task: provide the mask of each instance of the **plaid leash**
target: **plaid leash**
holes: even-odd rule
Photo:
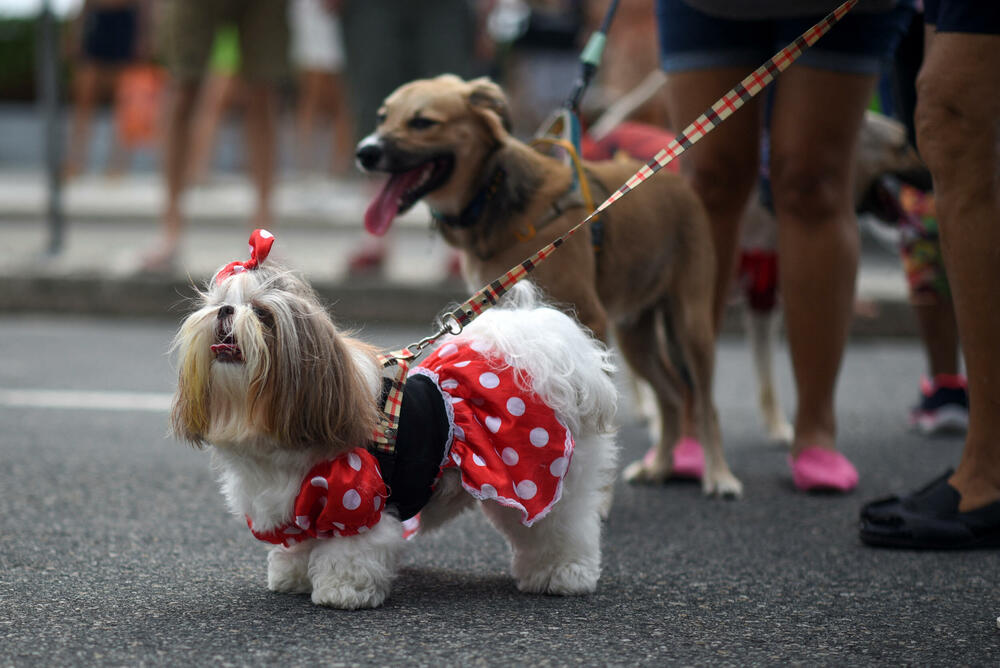
[[[376,430],[375,448],[388,454],[393,451],[405,378],[411,362],[425,348],[446,334],[456,334],[481,314],[496,304],[514,285],[522,280],[577,232],[615,202],[636,188],[680,155],[764,89],[847,13],[859,0],[847,0],[741,81],[688,126],[625,183],[577,225],[483,288],[443,318],[446,324],[440,332],[398,351],[381,355],[380,360],[385,368],[397,365],[397,370],[383,410],[383,421]]]

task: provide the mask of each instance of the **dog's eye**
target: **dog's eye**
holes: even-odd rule
[[[377,114],[376,119],[376,124],[377,126],[381,125],[386,121],[387,117],[386,113],[382,112],[381,112]]]
[[[256,317],[260,320],[263,325],[270,327],[273,323],[273,317],[269,311],[261,307],[257,306],[253,306],[253,311]]]
[[[411,119],[408,123],[408,127],[415,130],[425,130],[439,123],[436,121],[422,116],[418,116]]]

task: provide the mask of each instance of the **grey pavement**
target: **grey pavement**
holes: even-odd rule
[[[40,311],[148,315],[176,313],[192,290],[222,264],[244,256],[255,195],[246,180],[237,176],[216,176],[210,184],[193,188],[184,199],[189,221],[180,267],[173,275],[136,275],[139,255],[155,240],[163,196],[161,180],[149,171],[116,178],[88,174],[69,183],[63,192],[66,224],[62,251],[53,257],[45,253],[52,235],[46,220],[46,189],[40,170],[16,170],[0,168],[0,242],[5,250],[0,257],[0,311]],[[315,177],[280,179],[275,198],[275,257],[303,272],[340,314],[353,319],[406,322],[429,322],[447,305],[468,294],[462,283],[449,273],[453,255],[431,229],[429,211],[421,204],[399,219],[388,237],[389,258],[383,273],[358,277],[347,273],[348,260],[365,236],[360,222],[374,186],[362,179],[336,180]],[[866,236],[858,282],[859,314],[853,329],[857,336],[914,336],[914,320],[906,302],[905,283],[898,258]],[[732,314],[729,330],[738,329],[738,317]]]
[[[924,439],[902,427],[924,359],[915,341],[857,340],[848,347],[838,395],[841,447],[862,472],[858,490],[846,496],[802,495],[793,490],[784,448],[766,442],[755,407],[750,357],[742,342],[729,336],[720,343],[716,396],[730,465],[746,486],[743,500],[706,500],[696,485],[628,486],[619,479],[603,542],[604,571],[596,594],[576,599],[519,594],[508,574],[508,548],[478,513],[467,514],[437,534],[420,536],[409,545],[391,595],[382,609],[351,613],[314,607],[307,596],[270,594],[265,587],[265,547],[253,539],[242,521],[226,513],[207,455],[166,437],[166,407],[175,377],[167,352],[175,321],[0,313],[0,666],[286,665],[375,666],[889,666],[1000,666],[1000,590],[996,551],[926,553],[869,549],[856,538],[859,505],[875,496],[912,489],[957,461],[961,438]],[[620,413],[622,465],[641,455],[649,443],[624,394]],[[425,333],[425,326],[366,326],[361,335],[380,346],[397,346]],[[784,397],[791,397],[787,350],[780,350],[777,378]]]

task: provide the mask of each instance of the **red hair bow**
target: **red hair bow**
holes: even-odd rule
[[[234,261],[220,269],[215,278],[216,283],[220,284],[229,277],[247,270],[255,269],[267,258],[274,241],[274,236],[265,229],[258,229],[253,231],[249,239],[250,259],[245,261]]]

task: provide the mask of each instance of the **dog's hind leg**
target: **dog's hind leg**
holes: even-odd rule
[[[520,591],[560,595],[575,595],[593,592],[596,588],[601,568],[600,534],[601,530],[601,510],[605,500],[604,488],[613,475],[617,447],[613,436],[591,434],[578,437],[570,469],[564,478],[562,496],[548,514],[529,527],[522,524],[522,511],[491,502],[483,503],[483,510],[490,521],[508,540],[512,549],[512,574]]]
[[[782,410],[773,374],[773,354],[779,322],[778,310],[762,311],[746,307],[744,318],[758,384],[758,393],[761,411],[768,437],[775,442],[790,445],[793,438],[793,429]]]
[[[631,482],[662,482],[669,478],[672,472],[672,452],[680,436],[683,401],[683,384],[661,345],[664,337],[659,324],[656,309],[649,309],[628,322],[618,324],[616,328],[616,339],[621,352],[631,370],[648,384],[655,396],[659,415],[653,423],[651,433],[655,440],[644,458],[627,466],[624,473],[625,479]]]
[[[729,497],[739,497],[742,493],[742,485],[729,469],[722,450],[721,433],[713,395],[713,380],[715,356],[715,340],[711,312],[707,303],[691,302],[687,308],[679,303],[673,308],[671,317],[674,324],[675,343],[681,352],[692,403],[690,407],[698,437],[705,451],[705,469],[702,479],[702,488],[705,494]]]

